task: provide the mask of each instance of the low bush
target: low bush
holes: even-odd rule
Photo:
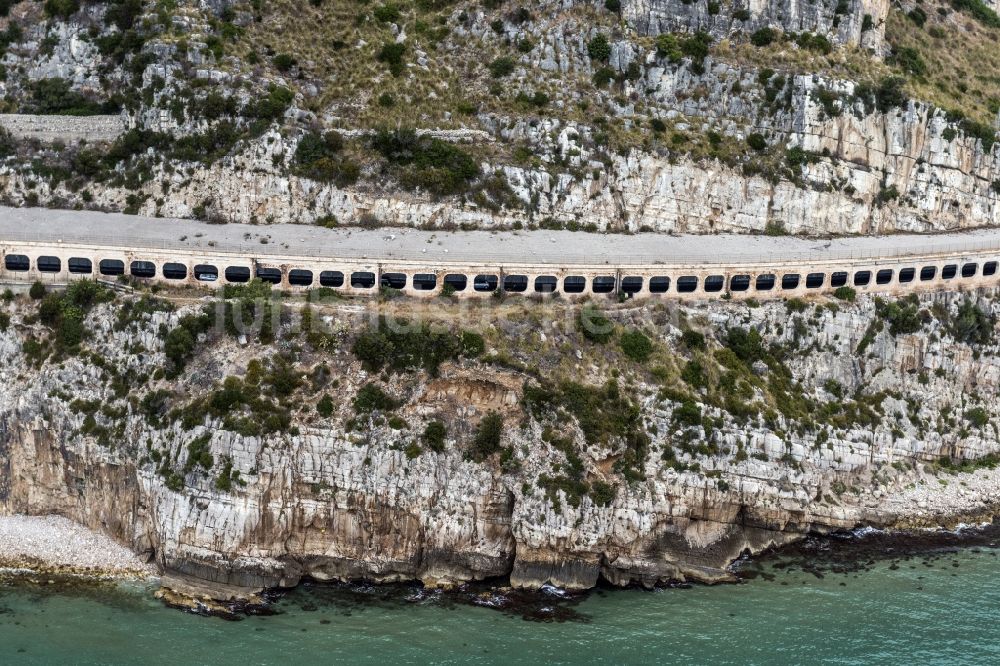
[[[498,412],[489,412],[481,420],[476,430],[471,447],[471,457],[479,462],[501,450],[501,438],[503,430],[503,418]]]
[[[458,335],[447,330],[433,327],[426,322],[416,325],[405,322],[395,322],[391,326],[383,316],[377,326],[362,332],[355,340],[352,350],[368,371],[378,371],[387,367],[397,371],[412,371],[422,368],[435,376],[441,363],[464,356],[472,358],[481,355],[485,349],[485,343],[479,334],[465,331]]]
[[[588,306],[581,310],[578,320],[578,328],[587,340],[601,344],[608,342],[614,336],[614,324],[605,315],[595,308]]]
[[[356,182],[360,174],[360,169],[355,162],[340,155],[344,143],[340,134],[334,131],[330,131],[323,133],[309,132],[299,140],[293,160],[293,170],[297,175],[322,182],[332,182],[340,186],[345,186]]]
[[[515,63],[514,59],[508,56],[503,56],[497,58],[490,63],[489,62],[488,68],[492,77],[498,79],[508,76],[515,70]]]
[[[397,402],[377,385],[369,383],[360,388],[353,401],[353,405],[356,412],[360,414],[366,414],[378,411],[392,411],[398,406]]]
[[[334,409],[334,404],[332,398],[327,394],[322,397],[317,404],[316,411],[322,417],[327,418],[333,415]]]
[[[648,360],[653,351],[653,345],[651,340],[641,331],[637,329],[633,329],[622,334],[620,339],[620,343],[623,353],[634,361],[642,363]]]
[[[424,431],[422,439],[424,444],[432,451],[439,453],[444,451],[447,432],[445,425],[439,421],[430,421],[427,425]]]
[[[948,321],[948,331],[956,341],[968,344],[978,344],[982,345],[989,344],[992,340],[995,327],[995,322],[993,316],[982,310],[972,300],[966,300],[959,306],[957,314]]]
[[[394,169],[401,185],[411,189],[423,189],[437,195],[457,194],[463,192],[480,174],[479,164],[462,148],[439,139],[427,136],[418,136],[413,129],[379,130],[372,140],[372,147],[384,157],[390,167]]]
[[[611,52],[611,46],[606,36],[601,33],[599,33],[589,41],[587,46],[588,54],[591,59],[602,62],[606,62],[610,58]]]
[[[840,300],[848,302],[855,302],[857,293],[855,289],[849,286],[844,285],[837,288],[833,293],[834,297]]]
[[[376,57],[378,61],[386,64],[393,76],[400,76],[404,69],[404,64],[403,57],[406,51],[406,45],[402,43],[392,42],[386,42],[379,51]]]

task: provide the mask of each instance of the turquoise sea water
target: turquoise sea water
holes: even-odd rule
[[[876,562],[863,571],[812,573],[797,565],[769,562],[754,579],[739,585],[655,590],[605,590],[567,604],[545,596],[530,606],[530,615],[546,617],[556,612],[573,616],[571,620],[543,622],[524,619],[522,608],[505,612],[409,587],[306,587],[288,594],[277,603],[278,615],[233,621],[197,616],[164,607],[146,586],[133,583],[97,586],[32,585],[23,582],[0,584],[0,664],[380,664],[635,664],[999,664],[1000,656],[1000,556],[988,545]]]

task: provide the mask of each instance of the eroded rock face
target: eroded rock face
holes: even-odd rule
[[[227,375],[241,375],[252,357],[266,357],[274,348],[241,346],[225,338],[202,341],[203,350],[183,378],[147,380],[164,361],[159,326],[172,327],[181,313],[155,313],[122,330],[111,306],[101,306],[87,319],[103,369],[87,355],[36,368],[28,364],[22,351],[24,335],[41,332],[19,305],[0,343],[0,511],[66,515],[153,557],[169,576],[217,590],[220,597],[260,587],[293,585],[306,576],[321,580],[423,581],[434,586],[508,575],[515,586],[591,587],[601,578],[617,585],[651,585],[672,580],[726,581],[726,565],[743,553],[794,540],[806,533],[866,525],[934,524],[955,516],[988,516],[1000,498],[998,481],[979,480],[975,498],[940,486],[928,463],[940,458],[975,459],[1000,451],[997,428],[1000,363],[995,342],[975,348],[951,340],[946,317],[970,296],[943,294],[922,299],[927,321],[917,333],[894,334],[873,324],[881,319],[873,301],[792,312],[779,302],[754,308],[722,302],[684,307],[681,319],[719,340],[731,326],[757,329],[766,342],[786,345],[786,369],[801,395],[815,401],[816,420],[824,405],[853,397],[877,408],[869,422],[839,421],[817,427],[772,411],[744,422],[721,407],[701,403],[703,424],[691,430],[677,423],[678,405],[624,366],[621,380],[636,400],[650,440],[641,479],[626,481],[616,468],[622,444],[589,444],[573,420],[532,416],[520,406],[525,377],[518,372],[473,362],[443,365],[439,376],[399,375],[387,386],[405,404],[397,412],[406,429],[376,419],[366,428],[352,427],[351,397],[371,377],[346,350],[301,358],[304,369],[323,361],[337,379],[336,415],[317,420],[309,393],[297,397],[293,431],[263,436],[240,436],[213,417],[187,430],[173,416],[152,424],[143,414],[142,399],[149,390],[172,390],[177,410]],[[544,491],[539,480],[564,468],[568,459],[542,430],[554,427],[574,438],[587,479],[616,489],[606,500]],[[506,458],[475,462],[466,455],[476,422],[491,409],[504,414]],[[432,417],[449,423],[445,451],[406,453]],[[685,362],[675,326],[657,317],[644,319],[679,365]],[[600,385],[602,348],[585,348],[575,379]],[[525,337],[524,362],[560,363],[557,356],[532,357],[538,326],[529,320],[507,333]],[[186,466],[192,440],[207,434],[212,467]],[[110,441],[82,431],[88,400],[108,406],[95,412],[97,425],[114,434]],[[115,398],[109,387],[108,367],[133,378],[126,398]],[[653,310],[622,307],[612,315],[626,325],[636,324]],[[549,344],[566,344],[572,334],[554,325],[542,325]],[[184,472],[182,484],[172,489],[160,471],[165,461]],[[987,312],[999,311],[988,293],[971,297]],[[228,489],[218,485],[226,465],[239,475]],[[983,408],[986,420],[974,425],[964,420],[973,408]],[[690,436],[713,446],[697,450],[678,445]],[[766,366],[758,374],[765,383],[776,370]],[[906,500],[914,485],[923,493],[919,500]]]
[[[244,223],[308,223],[334,216],[342,225],[363,221],[402,226],[505,228],[551,221],[597,230],[682,232],[759,231],[776,224],[791,233],[836,234],[949,230],[1000,224],[1000,147],[968,135],[941,110],[916,101],[886,110],[858,100],[858,83],[776,66],[776,72],[741,63],[722,42],[742,43],[756,29],[767,27],[796,34],[811,31],[825,36],[841,49],[867,48],[873,58],[883,51],[886,0],[825,1],[762,0],[708,14],[711,3],[673,0],[629,0],[622,3],[623,26],[604,9],[597,24],[589,3],[547,0],[534,6],[530,22],[504,22],[497,32],[489,12],[469,10],[441,50],[491,53],[514,42],[531,46],[519,54],[505,86],[528,94],[545,84],[553,98],[544,110],[512,116],[488,114],[423,119],[418,129],[462,143],[491,144],[480,170],[505,182],[511,196],[496,206],[477,205],[474,197],[434,197],[404,189],[371,165],[356,186],[340,187],[297,177],[292,167],[298,138],[307,127],[340,130],[351,140],[362,144],[372,128],[354,126],[348,109],[305,110],[319,81],[304,83],[291,108],[261,137],[238,144],[228,156],[212,163],[160,164],[140,187],[50,180],[12,161],[0,167],[0,196],[12,204],[94,207],[176,217],[202,217]],[[240,108],[260,97],[262,86],[250,69],[193,46],[182,53],[173,42],[150,39],[135,107],[130,106],[122,127],[182,137],[205,131],[210,123],[196,114],[172,112],[172,104],[193,86],[227,93]],[[104,58],[84,39],[90,18],[82,16],[47,31],[45,24],[26,23],[24,43],[4,56],[8,72],[21,72],[0,84],[7,98],[29,100],[31,86],[44,77],[61,76],[83,93],[91,89]],[[658,53],[650,36],[665,32],[711,31],[715,52],[702,63],[672,62]],[[45,124],[44,139],[79,140],[81,119],[51,117]],[[622,150],[602,146],[609,125],[634,134],[635,142]],[[759,165],[746,140],[760,133],[775,159]],[[587,43],[599,33],[609,39],[608,62],[591,59]],[[607,88],[588,83],[605,64],[623,80]],[[695,145],[711,135],[726,147],[721,160]],[[566,120],[565,108],[603,109],[593,120]],[[127,70],[116,66],[109,76],[120,85],[135,87]],[[530,163],[507,155],[516,146],[527,147],[535,159]],[[654,136],[651,121],[665,122],[667,130]],[[39,44],[49,35],[55,47],[44,54]],[[184,29],[197,33],[204,27],[196,21]],[[750,16],[743,21],[735,17],[741,8]],[[452,127],[437,132],[438,121]],[[787,159],[786,150],[803,151]]]
[[[705,30],[717,38],[724,38],[740,31],[747,33],[768,27],[794,33],[809,32],[824,35],[836,43],[863,46],[874,49],[880,48],[884,39],[884,22],[889,9],[887,0],[854,0],[850,2],[811,2],[807,0],[750,0],[746,3],[734,4],[734,9],[744,9],[749,15],[744,21],[727,11],[717,11],[712,15],[709,3],[687,2],[680,0],[623,0],[622,5],[622,16],[631,25],[641,32],[654,35],[667,32]],[[865,24],[865,15],[871,18],[870,27]]]

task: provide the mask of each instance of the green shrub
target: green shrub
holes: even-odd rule
[[[211,317],[205,314],[199,315],[188,314],[180,319],[178,326],[168,332],[165,340],[164,349],[165,354],[171,366],[168,370],[168,377],[174,377],[183,369],[195,350],[197,337],[208,330],[211,324]]]
[[[45,115],[53,114],[82,116],[106,113],[116,113],[121,109],[112,103],[103,104],[89,99],[82,94],[71,90],[71,82],[61,78],[47,78],[35,81],[32,85],[32,109],[35,113]]]
[[[678,63],[685,57],[689,57],[696,64],[700,64],[709,53],[711,42],[711,36],[703,31],[698,31],[692,35],[679,37],[668,33],[663,33],[657,37],[656,46],[658,55],[666,58],[672,63]]]
[[[247,483],[240,478],[240,474],[238,470],[233,470],[233,464],[231,459],[226,458],[221,471],[215,482],[215,488],[223,492],[229,492],[232,490],[234,483],[242,487]]]
[[[343,147],[343,139],[337,131],[329,131],[322,134],[310,131],[299,140],[293,160],[293,171],[300,176],[323,182],[332,182],[342,187],[354,183],[360,175],[360,169],[356,163],[339,155]]]
[[[431,326],[426,322],[416,325],[409,325],[405,321],[391,327],[383,316],[377,326],[362,332],[355,340],[351,350],[368,371],[378,371],[386,367],[399,371],[410,371],[422,368],[435,376],[441,363],[462,355],[471,357],[480,355],[486,345],[479,334],[465,331],[461,336]]]
[[[369,383],[361,387],[358,392],[353,401],[353,405],[356,412],[360,414],[370,413],[376,411],[392,411],[398,406],[397,402],[377,385]]]
[[[856,86],[854,96],[865,103],[866,109],[873,108],[885,113],[894,108],[905,106],[909,100],[904,90],[905,80],[901,77],[884,77],[875,88],[863,83]]]
[[[927,66],[917,49],[910,47],[900,47],[890,60],[893,63],[909,74],[919,77],[924,76],[927,72]]]
[[[427,424],[423,434],[423,443],[431,450],[435,452],[440,453],[444,451],[447,432],[445,425],[439,421],[432,421]]]
[[[603,87],[609,84],[615,77],[615,72],[610,67],[602,66],[595,70],[592,79],[595,85],[599,87]]]
[[[57,352],[76,353],[85,336],[84,321],[87,313],[94,305],[114,298],[112,291],[89,280],[81,280],[70,285],[63,294],[53,293],[44,294],[39,304],[39,321],[53,330]]]
[[[728,328],[725,344],[738,358],[749,366],[756,361],[764,359],[767,355],[763,344],[763,340],[759,332],[755,329],[748,330],[738,327]]]
[[[803,313],[808,307],[808,303],[801,298],[795,297],[796,298],[791,298],[785,301],[786,310],[791,313]]]
[[[275,68],[282,72],[288,72],[293,66],[297,65],[297,61],[290,55],[286,53],[281,53],[274,56],[273,61]]]
[[[463,331],[461,335],[461,351],[462,355],[471,358],[475,358],[481,356],[485,351],[485,341],[481,334],[469,331]]]
[[[587,48],[590,58],[597,61],[606,62],[609,58],[611,54],[611,46],[606,36],[603,33],[599,33],[588,42]]]
[[[321,417],[328,418],[334,413],[334,404],[332,398],[326,393],[319,401],[316,408],[317,412]]]
[[[513,58],[506,56],[496,58],[496,59],[489,63],[488,68],[492,77],[498,79],[508,76],[515,70],[515,62]]]
[[[44,7],[46,14],[51,17],[67,20],[80,9],[80,4],[79,0],[46,0]]]
[[[462,148],[438,139],[427,136],[418,136],[413,129],[379,130],[372,140],[372,147],[384,157],[390,166],[396,169],[401,185],[411,189],[422,188],[436,195],[457,194],[468,189],[470,183],[478,177],[480,172],[478,163]]]
[[[596,343],[602,344],[607,342],[614,336],[614,324],[602,313],[592,306],[586,306],[580,312],[578,320],[578,327],[586,339]]]
[[[919,27],[924,27],[928,17],[926,12],[921,7],[917,6],[907,13],[908,18],[914,22]]]
[[[693,388],[706,388],[708,383],[702,363],[698,359],[693,359],[686,364],[681,373],[681,379]]]
[[[703,333],[692,329],[687,329],[682,333],[681,340],[683,345],[690,350],[702,350],[706,348],[705,337]]]
[[[269,89],[267,95],[257,101],[249,103],[243,112],[244,115],[264,120],[275,120],[283,116],[294,100],[294,93],[289,89],[283,86],[271,85]]]
[[[148,392],[142,399],[140,403],[139,410],[149,424],[155,427],[159,427],[162,422],[163,417],[167,415],[167,404],[171,394],[166,390],[161,389]]]
[[[690,400],[684,400],[673,412],[673,417],[676,422],[683,426],[697,426],[701,424],[702,418],[701,408],[694,402]]]
[[[853,302],[856,300],[856,290],[850,286],[844,285],[837,288],[833,293],[834,297],[842,301]]]
[[[386,23],[395,23],[399,21],[401,17],[401,13],[398,7],[392,3],[387,3],[377,7],[373,11],[373,15],[379,22]]]
[[[894,336],[902,334],[912,334],[920,331],[924,323],[930,319],[929,313],[919,310],[919,301],[915,295],[912,295],[894,302],[887,303],[881,299],[876,299],[876,312],[890,324],[890,333]]]
[[[376,57],[378,61],[386,64],[393,76],[398,76],[402,74],[404,67],[403,57],[406,51],[406,47],[404,43],[390,42],[386,42],[381,48]]]
[[[763,135],[759,133],[751,133],[746,140],[749,147],[758,152],[766,149],[768,144]]]
[[[648,360],[653,351],[653,343],[641,330],[634,329],[621,334],[620,343],[623,353],[634,361],[642,363]]]
[[[477,428],[472,442],[471,455],[476,461],[481,461],[501,450],[501,438],[503,430],[503,418],[498,412],[489,412],[482,419]]]
[[[981,0],[952,0],[951,4],[955,9],[969,13],[981,23],[989,27],[996,28],[1000,28],[1000,16],[992,9]]]
[[[29,296],[34,300],[41,300],[46,294],[46,289],[43,283],[39,281],[34,281],[29,290]]]
[[[970,422],[974,426],[980,428],[984,427],[989,421],[988,413],[982,407],[976,407],[965,412],[965,419]]]
[[[210,447],[211,433],[205,433],[190,442],[187,447],[188,453],[188,457],[184,467],[184,473],[186,474],[192,471],[197,467],[201,467],[206,471],[210,470],[214,464],[214,458],[210,451]]]
[[[833,45],[824,35],[806,32],[802,32],[796,39],[796,44],[801,48],[819,52],[823,54],[830,54],[833,50]]]
[[[760,47],[768,46],[776,39],[776,33],[771,27],[764,27],[751,34],[750,40],[753,45]]]
[[[771,220],[766,223],[764,231],[765,235],[774,237],[779,236],[783,236],[787,234],[787,231],[782,221],[778,220]]]
[[[956,316],[951,319],[948,325],[949,332],[955,340],[961,343],[987,345],[992,341],[995,324],[993,317],[982,310],[971,300],[965,300],[959,307]]]
[[[590,495],[595,505],[604,507],[610,505],[615,499],[617,492],[617,488],[603,481],[595,481],[591,486]]]

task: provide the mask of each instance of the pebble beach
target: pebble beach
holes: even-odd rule
[[[13,515],[0,517],[0,568],[21,569],[43,572],[88,575],[99,577],[144,578],[156,576],[155,566],[146,563],[136,554],[107,537],[60,516],[35,516]]]

